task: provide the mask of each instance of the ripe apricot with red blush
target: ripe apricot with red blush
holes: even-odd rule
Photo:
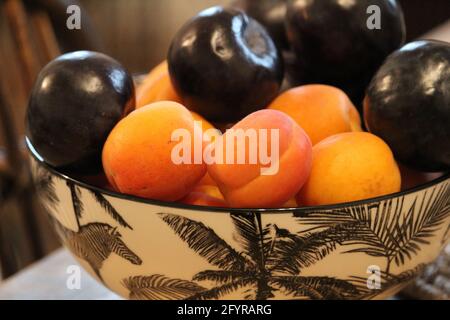
[[[280,207],[293,198],[303,185],[308,177],[311,168],[312,158],[312,146],[309,138],[301,127],[292,119],[284,113],[274,110],[261,110],[246,117],[214,142],[213,147],[215,155],[223,149],[223,164],[216,160],[213,164],[208,163],[208,172],[211,177],[218,185],[228,204],[232,207],[251,208]],[[248,135],[243,144],[239,145],[236,132],[243,132]],[[232,144],[234,139],[234,148],[227,146]],[[263,143],[265,135],[267,143]],[[239,154],[243,155],[239,162]],[[266,159],[260,155],[265,153]]]
[[[188,196],[181,200],[182,203],[187,204],[200,206],[223,207],[228,207],[226,202],[218,187],[211,185],[198,185]]]

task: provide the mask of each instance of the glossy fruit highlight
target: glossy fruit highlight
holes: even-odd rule
[[[278,94],[284,74],[283,62],[273,41],[265,29],[256,21],[239,10],[220,7],[212,7],[200,13],[181,28],[173,40],[168,55],[169,70],[173,85],[187,107],[191,110],[198,113],[210,121],[224,123],[237,121],[255,111],[266,107]]]
[[[421,171],[447,171],[450,167],[450,44],[437,41],[417,41],[409,44],[390,56],[373,79],[368,89],[365,101],[365,117],[367,125],[370,131],[384,139],[390,146],[400,161]]]
[[[101,171],[101,151],[108,134],[122,117],[134,108],[135,104],[133,80],[127,71],[115,60],[101,53],[85,51],[80,51],[62,55],[43,68],[36,81],[30,99],[26,117],[27,129],[27,135],[36,150],[48,164],[68,171],[80,173],[97,173]]]
[[[287,32],[289,40],[295,53],[295,58],[288,70],[296,84],[318,83],[332,85],[340,88],[352,97],[357,107],[361,105],[366,87],[377,70],[389,54],[400,47],[404,42],[406,33],[403,14],[399,4],[394,0],[359,0],[355,1],[329,0],[290,0],[287,11]],[[378,19],[380,29],[376,28]],[[374,23],[375,29],[371,29]]]
[[[280,50],[288,50],[289,46],[287,38],[285,26],[287,6],[288,0],[238,0],[233,3],[233,5],[245,11],[247,15],[253,18],[263,25],[267,30]]]

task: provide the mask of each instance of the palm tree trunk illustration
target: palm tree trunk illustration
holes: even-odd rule
[[[387,264],[386,269],[385,271],[386,275],[390,275],[391,264],[392,262],[392,257],[388,257],[387,260]]]
[[[82,208],[82,204],[78,196],[76,188],[74,184],[70,182],[67,182],[68,185],[71,193],[72,206],[73,208],[76,221],[78,229],[79,230],[81,229],[81,225],[79,220],[81,215]]]
[[[269,279],[270,275],[266,268],[266,258],[264,238],[264,230],[262,224],[261,217],[261,213],[254,213],[254,217],[256,221],[257,230],[260,243],[259,250],[260,257],[258,265],[259,271],[260,276],[257,282],[257,287],[256,300],[266,300],[273,297],[272,289],[269,285]]]
[[[317,238],[319,236],[299,236],[291,233],[285,229],[280,229],[275,225],[267,225],[263,227],[260,214],[253,212],[238,213],[230,215],[235,228],[234,238],[243,250],[237,251],[216,234],[211,228],[201,222],[173,214],[165,213],[159,214],[165,223],[193,250],[220,270],[204,270],[199,272],[191,278],[194,283],[207,280],[213,282],[215,286],[199,291],[188,298],[193,300],[218,299],[233,292],[247,288],[245,299],[267,300],[275,297],[274,292],[281,291],[294,297],[341,299],[358,296],[360,291],[348,280],[344,280],[331,277],[309,277],[299,276],[300,270],[305,266],[309,266],[322,259],[326,255],[323,251],[332,251],[336,246],[324,247],[330,240],[329,236]],[[127,286],[131,294],[135,295],[136,289],[146,289],[153,286],[140,281],[135,281],[136,286]],[[151,279],[162,276],[154,275],[139,279]],[[296,267],[283,267],[288,264],[296,264]]]
[[[257,287],[256,300],[268,300],[269,298],[273,298],[274,296],[272,292],[272,286],[271,288],[268,282],[270,275],[263,275],[261,276],[260,276],[257,283]]]
[[[259,213],[255,213],[255,218],[257,222],[257,226],[258,230],[257,231],[259,235],[260,247],[260,260],[259,267],[262,273],[263,272],[265,271],[265,262],[264,243],[264,239],[262,223],[261,218],[261,214]]]

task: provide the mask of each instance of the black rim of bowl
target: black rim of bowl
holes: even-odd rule
[[[210,212],[231,213],[256,212],[270,214],[279,214],[318,211],[327,211],[341,209],[347,207],[352,207],[369,204],[410,194],[423,190],[442,182],[450,178],[450,172],[446,173],[442,176],[429,182],[407,190],[394,193],[373,198],[337,204],[308,207],[280,208],[229,208],[191,205],[181,203],[160,201],[121,193],[104,189],[91,185],[68,176],[47,164],[39,155],[27,137],[26,138],[26,145],[29,152],[36,161],[54,175],[64,180],[69,181],[83,188],[101,193],[111,197],[136,202],[164,207],[170,208],[190,210]]]

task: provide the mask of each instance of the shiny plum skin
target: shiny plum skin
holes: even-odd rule
[[[290,0],[288,4],[286,25],[288,38],[295,54],[295,61],[291,61],[288,70],[289,75],[294,84],[320,83],[339,87],[351,96],[356,105],[360,106],[367,86],[374,74],[389,54],[401,47],[405,40],[406,33],[403,13],[398,3],[394,0],[359,0],[355,1],[329,0]],[[381,29],[370,30],[366,23],[371,16],[367,8],[372,5],[380,7]]]
[[[398,51],[389,56],[370,84],[364,104],[365,117],[366,123],[370,131],[384,139],[393,150],[398,160],[421,171],[445,171],[450,169],[450,44],[437,41],[418,41],[408,44]]]
[[[45,66],[38,76],[31,94],[26,117],[27,135],[36,151],[42,156],[45,162],[64,171],[85,174],[97,173],[101,171],[101,153],[103,145],[112,129],[121,118],[134,108],[135,102],[133,81],[127,71],[115,60],[101,53],[85,51],[79,51],[62,55]]]
[[[172,82],[186,107],[200,114],[210,121],[222,123],[238,121],[253,112],[264,108],[277,96],[283,79],[284,69],[283,61],[275,44],[265,29],[255,20],[249,17],[240,10],[217,7],[212,7],[200,13],[181,28],[173,40],[168,55],[169,70]]]
[[[289,50],[289,46],[287,38],[285,25],[287,6],[288,0],[237,0],[232,5],[243,10],[248,15],[256,20],[264,26],[267,30],[280,50]]]

